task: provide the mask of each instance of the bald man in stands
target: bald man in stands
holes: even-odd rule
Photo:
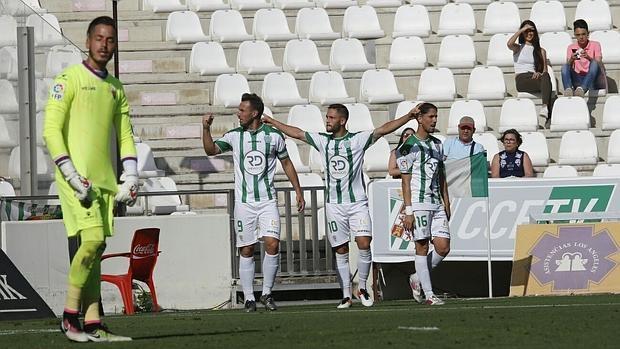
[[[473,135],[476,129],[474,119],[468,116],[465,116],[460,119],[458,126],[458,137],[450,137],[443,142],[444,150],[444,156],[446,161],[451,160],[455,160],[465,158],[485,151],[485,148],[480,144],[473,140]]]

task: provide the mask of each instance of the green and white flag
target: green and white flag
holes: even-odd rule
[[[485,153],[479,153],[463,159],[446,161],[445,164],[449,194],[450,198],[477,197],[488,197],[488,182],[487,159]]]
[[[36,204],[28,202],[12,200],[6,198],[0,199],[0,221],[14,221],[35,220],[62,219],[62,211],[60,205]]]

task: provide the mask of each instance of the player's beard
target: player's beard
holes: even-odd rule
[[[105,56],[102,59],[101,55],[91,50],[89,50],[89,55],[90,59],[96,63],[100,67],[105,68],[110,60],[111,60],[113,56],[110,52]]]

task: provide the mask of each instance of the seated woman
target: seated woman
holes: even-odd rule
[[[519,150],[519,147],[522,143],[522,138],[519,132],[514,129],[509,129],[504,132],[501,139],[505,149],[494,156],[494,157],[491,163],[491,177],[494,178],[519,177],[534,177],[533,167],[530,157],[526,152]]]
[[[408,127],[409,128],[405,128],[401,134],[398,144],[390,153],[388,165],[388,174],[394,179],[401,179],[401,173],[398,166],[396,162],[397,156],[396,152],[397,152],[399,147],[412,135],[413,135],[415,131],[413,129]]]

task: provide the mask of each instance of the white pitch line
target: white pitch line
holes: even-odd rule
[[[402,330],[421,331],[437,331],[440,329],[437,327],[414,327],[398,326],[397,329]]]
[[[0,330],[0,336],[14,335],[21,334],[32,334],[45,333],[49,333],[60,332],[60,330],[58,329],[26,329],[24,330]]]

